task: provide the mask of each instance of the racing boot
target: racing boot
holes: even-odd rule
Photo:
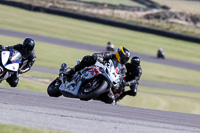
[[[110,104],[115,105],[116,105],[116,102],[115,97],[112,91],[113,90],[110,90],[107,95],[110,99]]]
[[[19,77],[18,72],[15,73],[11,75],[12,76],[6,79],[6,80],[9,84],[11,87],[16,87],[17,86],[19,81]]]

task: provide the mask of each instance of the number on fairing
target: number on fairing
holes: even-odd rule
[[[90,72],[93,77],[95,77],[101,72],[98,67],[95,66],[91,69],[87,71]]]

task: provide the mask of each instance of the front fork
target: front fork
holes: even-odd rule
[[[64,73],[66,73],[67,69],[67,64],[65,63],[64,62],[61,66],[60,70],[59,71],[59,80],[60,78],[62,85],[64,82]]]

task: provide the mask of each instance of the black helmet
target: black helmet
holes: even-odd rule
[[[26,38],[23,43],[23,45],[27,52],[31,52],[34,48],[35,44],[34,40],[30,38]]]
[[[121,47],[117,49],[119,50],[115,53],[115,55],[118,61],[119,62],[123,64],[127,63],[128,59],[129,61],[130,56],[130,52],[127,48],[119,46]]]
[[[134,56],[133,58],[132,56],[131,63],[132,65],[136,66],[140,65],[140,58],[138,56]]]

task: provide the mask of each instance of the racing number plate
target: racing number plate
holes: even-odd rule
[[[87,71],[90,72],[93,77],[96,77],[100,72],[101,74],[101,72],[97,66],[95,66],[89,70]]]

